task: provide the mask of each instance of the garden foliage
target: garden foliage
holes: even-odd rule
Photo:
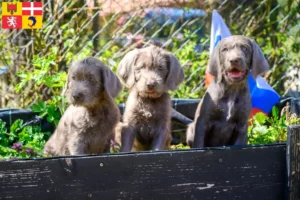
[[[207,13],[202,17],[196,17],[188,19],[180,17],[172,21],[159,16],[147,17],[146,9],[136,13],[116,13],[109,15],[99,15],[100,10],[87,8],[81,1],[62,1],[56,4],[49,0],[45,1],[45,28],[39,31],[23,30],[19,32],[0,30],[0,66],[8,66],[8,73],[4,75],[0,87],[1,94],[0,107],[29,107],[34,111],[56,125],[68,105],[61,93],[65,85],[68,66],[74,60],[88,56],[94,56],[100,59],[114,71],[123,56],[131,49],[152,43],[167,49],[175,54],[184,68],[185,74],[185,80],[176,91],[170,94],[175,98],[201,98],[206,89],[204,83],[205,69],[209,60],[209,54],[208,50],[211,18],[211,10],[216,9],[222,15],[232,34],[242,34],[254,38],[261,47],[269,62],[271,69],[264,77],[281,96],[287,92],[296,77],[290,77],[286,72],[292,69],[299,70],[300,66],[299,49],[300,51],[299,1],[278,0],[262,1],[226,1],[220,4],[216,1],[205,1],[206,3],[197,5],[189,4],[190,7],[181,6],[183,10],[187,12],[192,8],[200,8]],[[42,156],[42,148],[50,133],[42,133],[39,127],[31,126],[24,126],[22,121],[18,120],[12,126],[9,132],[5,129],[4,123],[0,121],[0,155],[7,157],[21,157]],[[254,117],[248,130],[250,144],[258,144],[282,142],[286,140],[286,126],[291,123],[299,123],[299,118],[287,118],[285,114],[279,118],[274,107],[272,118],[259,114]],[[124,103],[127,97],[127,91],[123,90],[117,99],[117,103]],[[172,149],[186,148],[181,144]],[[112,151],[118,151],[117,147],[112,144]]]

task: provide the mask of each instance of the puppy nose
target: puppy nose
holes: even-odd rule
[[[230,63],[233,64],[239,64],[241,60],[241,58],[232,58],[234,59],[230,59]]]
[[[153,89],[155,87],[156,83],[154,80],[149,80],[149,82],[148,80],[146,84],[148,89]]]
[[[80,93],[76,93],[78,94],[73,94],[72,96],[74,100],[79,100],[82,96],[82,94]]]

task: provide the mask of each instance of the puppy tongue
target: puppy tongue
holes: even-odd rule
[[[237,70],[234,70],[229,72],[232,77],[235,78],[239,78],[243,76],[243,72],[241,72]]]

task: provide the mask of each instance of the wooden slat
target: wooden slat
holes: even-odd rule
[[[245,200],[251,199],[258,200],[280,200],[284,199],[286,175],[286,153],[285,145],[275,145],[273,146],[252,147],[241,149],[216,149],[196,150],[135,153],[94,156],[59,158],[32,160],[20,160],[0,162],[0,199],[109,199],[153,199],[157,200],[176,199],[182,200],[187,199],[205,199],[210,200],[217,199],[232,200],[236,199]]]
[[[287,151],[287,158],[288,178],[288,182],[289,192],[288,197],[289,195],[289,200],[300,200],[300,125],[293,125],[288,128],[288,132]]]

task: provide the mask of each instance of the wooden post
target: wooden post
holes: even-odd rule
[[[0,94],[0,108],[4,108],[6,107],[8,102],[8,97],[7,99],[8,95],[7,94],[9,90],[8,87],[8,71],[7,67],[3,66],[1,70],[0,68],[0,71],[2,71],[2,73],[0,72],[1,87],[0,88],[1,89]]]
[[[291,200],[300,200],[300,125],[293,125],[288,127],[288,131],[287,152],[287,160],[288,180],[288,199]]]

